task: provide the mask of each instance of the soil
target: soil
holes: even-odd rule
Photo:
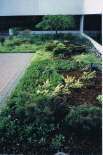
[[[87,104],[91,104],[97,106],[101,106],[101,105],[96,98],[97,98],[98,95],[102,94],[102,81],[101,76],[102,78],[101,71],[97,71],[99,72],[96,72],[96,78],[93,79],[94,85],[94,86],[89,88],[73,89],[71,91],[71,95],[68,96],[68,100],[69,102],[72,101],[72,104],[76,106],[76,105]],[[59,73],[63,75],[65,77],[69,76],[74,77],[78,78],[77,79],[82,75],[83,71],[79,69],[77,70],[69,72],[71,71],[67,72],[69,71],[60,71]]]
[[[102,94],[102,72],[100,71],[96,71],[96,78],[93,79],[94,84],[95,83],[93,87],[88,88],[74,89],[71,90],[71,95],[68,96],[68,101],[70,101],[71,100],[73,105],[77,106],[75,105],[87,104],[91,104],[96,106],[100,106],[102,105],[98,102],[97,97],[97,96]],[[63,75],[66,79],[67,76],[71,77],[75,77],[77,80],[83,73],[84,72],[80,69],[76,69],[78,70],[70,71],[66,71],[68,70],[63,71],[59,71],[59,73]],[[64,60],[74,61],[76,61],[72,58],[69,58],[67,59]],[[55,57],[54,56],[54,60],[57,60],[61,58]]]
[[[78,70],[70,71],[65,71],[67,70],[64,71],[60,70],[59,73],[62,74],[66,79],[67,76],[72,77],[74,77],[78,79],[82,74],[84,72],[79,69]]]

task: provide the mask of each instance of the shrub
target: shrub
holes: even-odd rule
[[[61,59],[64,59],[65,57],[65,55],[64,54],[60,54],[57,56]]]
[[[0,40],[1,45],[3,46],[5,41],[5,38],[1,37]]]
[[[86,66],[91,67],[92,64],[95,64],[100,65],[101,63],[101,59],[99,58],[94,54],[82,54],[74,56],[73,57],[76,61],[80,63],[80,65],[86,67]]]
[[[25,52],[23,53],[28,52],[32,52],[32,53],[42,48],[44,48],[39,43],[38,45],[38,41],[35,41],[35,38],[31,37],[32,38],[28,37],[20,37],[15,36],[11,37],[7,38],[9,39],[5,39],[4,45],[0,45],[0,52],[12,52],[10,53],[17,52]]]
[[[32,44],[22,44],[19,46],[14,46],[16,47],[11,50],[13,52],[25,52],[23,53],[27,52],[30,52],[35,53],[37,50],[37,46]]]
[[[83,72],[83,74],[81,78],[80,78],[83,82],[86,87],[89,88],[96,86],[95,85],[95,81],[93,80],[96,76],[96,72],[94,71],[92,72]]]
[[[45,49],[49,51],[53,51],[55,47],[56,49],[57,45],[61,42],[54,40],[56,41],[51,42],[47,42],[45,45]]]
[[[55,56],[57,56],[59,54],[64,54],[64,56],[69,56],[71,54],[71,50],[70,50],[62,43],[60,43],[56,46],[58,47],[55,47],[53,51]]]
[[[54,64],[57,71],[64,71],[62,70],[66,71],[64,70],[69,71],[76,70],[79,66],[77,62],[65,60],[57,60],[53,62],[55,63]]]
[[[56,46],[56,44],[52,43],[46,43],[45,48],[45,49],[49,51],[53,51],[53,50]]]
[[[80,53],[86,52],[85,51],[85,45],[82,45],[70,44],[69,41],[68,42],[64,43],[66,42],[62,43],[56,44],[58,45],[54,48],[53,52],[54,50],[54,55],[58,55],[57,56],[61,54],[62,54],[66,57],[68,57],[75,54]]]
[[[65,137],[64,136],[60,134],[61,135],[56,135],[52,140],[51,144],[51,148],[54,150],[59,151],[62,149],[63,142],[65,141]]]
[[[45,45],[45,49],[49,51],[53,51],[54,56],[59,56],[63,55],[63,57],[70,56],[72,50],[73,49],[69,47],[65,47],[67,46],[63,43],[59,41],[54,40],[56,41],[50,42],[48,44],[48,41]]]
[[[7,47],[3,45],[0,45],[0,53],[5,53],[11,51],[12,48],[11,47]]]
[[[67,127],[72,129],[72,131],[74,131],[80,134],[89,134],[89,135],[91,134],[92,136],[101,134],[101,119],[102,119],[101,115],[102,113],[101,108],[90,105],[84,105],[86,104],[75,107],[72,107],[70,110],[70,111],[65,120],[65,123]]]
[[[22,38],[15,36],[11,37],[9,37],[9,38],[5,40],[5,46],[13,46],[22,44]]]
[[[69,45],[69,49],[70,49],[72,54],[76,54],[79,53],[77,54],[82,53],[86,52],[86,46],[85,45],[81,45],[71,44]]]

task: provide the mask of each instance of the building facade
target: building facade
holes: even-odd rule
[[[79,15],[84,14],[101,14],[102,12],[102,0],[0,0],[0,16],[11,16],[28,15],[46,15],[51,14],[49,15],[60,14]]]

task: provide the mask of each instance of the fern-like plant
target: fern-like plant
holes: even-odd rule
[[[84,85],[83,84],[80,80],[81,79],[77,79],[74,77],[70,77],[66,76],[68,77],[64,79],[66,87],[71,88],[80,88]]]
[[[83,72],[83,74],[81,78],[82,80],[87,81],[91,80],[96,77],[96,72],[94,71],[92,72]]]

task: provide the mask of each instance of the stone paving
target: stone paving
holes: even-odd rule
[[[0,53],[0,106],[4,105],[5,100],[9,97],[11,92],[16,86],[24,72],[31,60],[33,55],[35,54],[29,53],[10,53],[12,54],[8,53]]]

